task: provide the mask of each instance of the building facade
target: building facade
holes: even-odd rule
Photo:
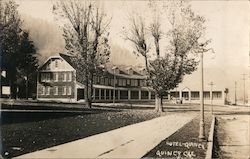
[[[145,69],[141,68],[134,68],[126,66],[108,66],[99,75],[94,75],[94,79],[93,92],[92,98],[94,102],[124,102],[146,101],[150,101],[154,100],[155,96],[154,92],[151,88],[146,85]],[[37,80],[37,99],[40,100],[56,101],[67,102],[84,102],[84,86],[79,77],[79,73],[75,68],[70,56],[64,54],[60,54],[57,56],[51,56],[39,69]],[[175,101],[180,100],[184,102],[195,103],[199,102],[199,90],[192,90],[186,87],[184,88],[178,88],[178,90],[173,90],[163,98],[165,99]],[[224,90],[214,90],[213,92],[209,91],[204,92],[205,103],[209,103],[213,95],[213,101],[218,104],[224,104]]]

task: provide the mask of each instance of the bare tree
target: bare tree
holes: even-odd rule
[[[108,40],[108,28],[110,21],[107,17],[103,10],[101,10],[100,6],[93,1],[85,1],[74,0],[70,1],[60,1],[55,5],[53,7],[54,12],[59,18],[60,22],[63,23],[63,27],[64,37],[66,45],[65,47],[68,53],[72,55],[73,62],[78,72],[78,80],[85,84],[85,102],[87,106],[91,108],[93,89],[93,78],[94,74],[98,71],[99,66],[106,63],[109,59],[109,53],[110,55]]]
[[[149,33],[153,38],[155,46],[155,50],[157,57],[152,60],[148,60],[149,50],[147,50],[142,46],[148,46],[150,42],[149,37],[145,34],[146,29],[145,22],[143,23],[140,21],[135,21],[136,18],[131,18],[130,25],[127,29],[125,39],[129,40],[133,45],[138,53],[145,57],[145,63],[147,70],[147,79],[149,86],[153,88],[155,92],[155,109],[158,113],[163,111],[162,99],[163,95],[169,92],[170,90],[175,88],[182,80],[185,74],[191,74],[197,68],[198,62],[196,58],[196,53],[205,52],[210,49],[205,49],[211,40],[203,40],[206,42],[200,42],[205,30],[204,23],[205,25],[205,18],[194,13],[189,5],[187,5],[181,1],[179,2],[172,2],[168,5],[173,5],[173,8],[168,8],[170,14],[168,14],[167,19],[171,24],[166,34],[165,45],[167,48],[161,56],[160,51],[160,41],[162,37],[163,33],[161,30],[161,24],[159,18],[154,18],[154,19],[149,28]],[[140,15],[138,19],[142,19]],[[147,41],[149,43],[144,43]]]

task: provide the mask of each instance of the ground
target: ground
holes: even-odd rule
[[[147,120],[160,116],[149,110],[118,110],[112,110],[104,111],[100,111],[88,114],[83,112],[65,113],[61,112],[56,113],[52,112],[3,112],[2,115],[3,120],[2,129],[3,156],[11,157],[34,151],[45,148],[64,143],[107,131],[122,127],[128,125]]]
[[[158,114],[153,111],[153,105],[147,104],[131,105],[118,105],[117,106],[96,104],[94,108],[90,110],[79,105],[74,109],[75,105],[70,105],[66,108],[54,107],[53,111],[48,107],[39,107],[37,106],[33,107],[32,104],[27,107],[25,105],[19,106],[12,105],[11,108],[6,105],[2,105],[1,116],[2,125],[1,125],[3,149],[2,156],[9,158],[42,149],[83,138],[122,127],[147,120],[149,120],[163,115],[170,114],[172,115],[180,113],[184,113],[187,115],[195,113],[199,115],[199,105],[184,104],[182,105],[170,105],[166,103],[163,105],[166,112],[162,114]],[[214,114],[219,117],[223,115],[228,115],[232,116],[249,114],[249,108],[244,107],[222,106],[214,106]],[[176,133],[169,137],[166,141],[170,141],[172,139],[180,139],[192,133],[187,132],[185,133]],[[190,125],[183,128],[183,131],[191,131],[197,129],[197,120]],[[210,114],[211,106],[205,106],[205,110],[206,114]],[[29,109],[30,110],[23,110],[23,106]]]
[[[242,114],[244,115],[222,115],[217,118],[217,130],[216,130],[219,149],[219,151],[216,157],[223,158],[250,158],[250,114],[248,115]]]

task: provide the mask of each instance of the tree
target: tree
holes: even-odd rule
[[[25,97],[28,98],[29,94],[29,88],[33,88],[28,86],[34,86],[36,79],[36,73],[38,66],[38,61],[36,57],[36,50],[32,40],[30,40],[29,36],[29,32],[25,31],[23,31],[20,37],[20,42],[19,53],[17,59],[17,68],[19,73],[21,77],[25,79],[25,86],[26,84],[25,91]]]
[[[155,46],[156,58],[149,60],[149,54],[150,38],[151,37],[147,36],[145,22],[142,21],[142,17],[140,15],[135,18],[130,18],[130,24],[126,31],[125,39],[130,41],[136,49],[136,52],[140,54],[144,57],[145,61],[145,65],[147,69],[147,77],[148,85],[154,89],[155,93],[155,109],[158,113],[163,111],[162,98],[163,95],[178,86],[178,84],[182,82],[183,77],[187,74],[191,74],[197,68],[198,62],[196,58],[196,54],[206,52],[210,49],[205,49],[210,42],[210,40],[205,40],[201,43],[201,39],[204,35],[205,31],[204,23],[205,25],[205,18],[201,16],[197,15],[191,10],[191,6],[181,1],[176,2],[169,2],[168,6],[164,9],[168,9],[167,13],[167,19],[170,23],[170,27],[166,26],[165,28],[169,27],[166,33],[165,46],[167,48],[163,55],[160,54],[160,41],[162,37],[163,33],[161,30],[161,26],[160,21],[158,17],[154,19],[149,28],[149,33],[153,38]],[[133,20],[139,17],[139,21]]]
[[[93,77],[98,71],[101,65],[105,64],[109,59],[110,50],[108,42],[108,31],[107,31],[110,21],[107,17],[103,10],[101,10],[100,6],[92,1],[80,1],[75,0],[71,1],[61,1],[54,5],[53,8],[54,12],[60,19],[63,24],[63,35],[65,40],[67,53],[73,56],[72,60],[75,65],[76,70],[78,71],[77,75],[78,80],[85,84],[85,102],[88,107],[91,107],[93,90]]]
[[[1,55],[7,64],[7,72],[9,76],[9,84],[11,88],[11,98],[17,98],[17,91],[18,85],[22,85],[18,82],[25,78],[26,78],[26,99],[28,96],[28,87],[29,83],[34,85],[35,80],[36,78],[34,76],[37,69],[37,60],[35,56],[36,50],[33,43],[29,38],[29,34],[27,31],[23,31],[22,26],[22,22],[20,18],[19,14],[17,10],[18,6],[13,0],[9,0],[5,1],[0,0],[0,51]]]
[[[7,70],[10,80],[9,84],[11,88],[11,97],[14,98],[16,97],[16,93],[17,83],[16,84],[17,78],[17,72],[16,67],[17,69],[17,64],[16,59],[17,61],[16,55],[18,54],[19,50],[19,40],[20,42],[19,36],[21,32],[21,22],[20,17],[17,10],[18,5],[13,1],[12,0],[8,1],[4,1],[0,0],[0,40],[1,58],[2,56],[7,64],[8,62]]]

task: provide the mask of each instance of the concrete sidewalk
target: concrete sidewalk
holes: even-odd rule
[[[197,114],[188,114],[180,113],[178,114],[172,114],[157,118],[147,121],[124,127],[107,132],[99,134],[82,139],[49,148],[31,153],[16,157],[17,158],[77,158],[140,158],[156,146],[163,140],[171,135],[175,132],[193,119]]]

